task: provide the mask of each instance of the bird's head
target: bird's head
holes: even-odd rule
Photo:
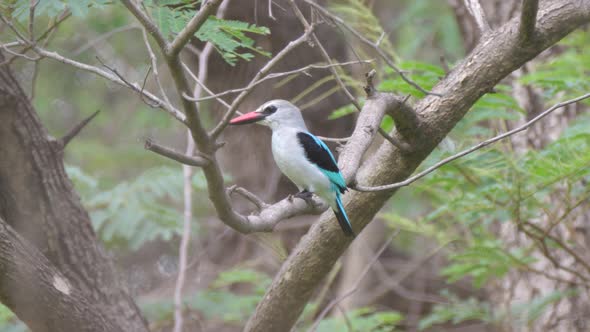
[[[265,103],[253,112],[244,114],[235,118],[230,121],[230,125],[239,125],[259,122],[259,123],[270,127],[274,130],[280,127],[306,128],[300,111],[296,106],[285,100],[273,100]]]

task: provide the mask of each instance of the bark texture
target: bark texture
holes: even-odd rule
[[[590,21],[590,1],[544,1],[540,6],[536,30],[529,44],[520,45],[518,33],[518,19],[514,19],[485,35],[469,56],[465,59],[434,87],[433,92],[441,93],[444,97],[429,96],[421,100],[415,107],[420,120],[418,139],[413,139],[415,150],[412,154],[404,154],[390,144],[382,144],[378,151],[360,168],[357,179],[360,184],[376,185],[400,181],[409,176],[466,113],[472,105],[502,79],[547,48],[581,25]],[[350,244],[350,240],[342,235],[332,213],[325,213],[300,242],[284,264],[246,327],[246,331],[289,331],[297,320],[315,288]],[[364,193],[354,192],[345,197],[345,206],[356,230],[369,223],[393,192]]]
[[[32,273],[43,272],[39,277],[11,280],[20,273],[3,274],[0,299],[34,331],[73,331],[66,315],[78,315],[78,322],[85,322],[76,330],[93,331],[147,331],[147,324],[129,295],[108,254],[96,239],[88,213],[84,209],[66,174],[63,163],[63,143],[50,137],[42,125],[29,100],[8,66],[1,66],[0,73],[0,216],[8,224],[1,227],[8,237],[0,251],[4,263],[3,270],[19,266]],[[26,300],[20,301],[13,300],[21,297],[33,299],[37,296],[56,295],[45,289],[48,276],[56,274],[52,271],[58,271],[75,296],[68,299],[79,310],[67,310],[68,306],[48,305],[43,311]],[[25,246],[24,241],[33,246],[19,255],[14,254],[14,248]],[[92,310],[83,310],[84,304],[80,299],[92,304]],[[46,262],[34,252],[33,247],[46,258]],[[21,284],[24,280],[29,280],[28,288]],[[15,230],[20,236],[15,237],[11,229]],[[22,257],[25,252],[30,253],[30,257]],[[40,266],[28,266],[42,261]],[[0,63],[5,58],[0,53]],[[16,239],[15,242],[10,245],[10,239]],[[52,264],[52,269],[45,269]]]

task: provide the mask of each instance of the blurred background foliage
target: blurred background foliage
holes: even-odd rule
[[[317,331],[357,331],[436,330],[442,326],[450,329],[466,322],[478,328],[504,324],[523,328],[564,297],[576,296],[578,288],[551,291],[525,303],[512,303],[508,312],[495,307],[482,291],[513,270],[531,270],[545,246],[566,251],[556,239],[542,240],[541,244],[518,248],[507,246],[497,234],[498,224],[519,223],[545,215],[558,216],[565,224],[590,194],[587,183],[590,172],[590,117],[582,114],[542,149],[518,149],[509,139],[447,165],[395,195],[375,220],[384,224],[389,232],[401,230],[391,248],[407,262],[436,248],[442,266],[435,273],[447,283],[434,295],[439,300],[424,307],[411,327],[403,309],[378,299],[359,308],[327,317],[317,325]],[[154,292],[160,285],[173,283],[182,218],[182,167],[143,149],[142,141],[149,136],[183,150],[185,130],[164,113],[149,107],[135,94],[89,73],[45,59],[37,64],[17,60],[13,65],[25,88],[32,92],[34,105],[52,136],[62,136],[73,124],[101,109],[100,115],[67,147],[65,159],[67,170],[92,218],[97,234],[117,257],[123,272],[154,330],[167,330],[173,318],[172,294],[168,291]],[[345,0],[331,3],[327,7],[373,41],[386,34],[381,46],[413,80],[428,90],[465,54],[461,35],[451,8],[443,1],[418,0],[378,1]],[[37,28],[40,32],[67,8],[72,14],[51,37],[48,48],[79,61],[99,65],[98,59],[115,68],[130,81],[142,82],[151,64],[139,28],[123,6],[115,2],[92,0],[43,0],[37,8]],[[197,272],[212,275],[206,287],[186,290],[185,309],[197,330],[239,331],[264,293],[281,261],[248,257],[236,265],[230,260],[207,265]],[[590,35],[582,30],[560,42],[560,52],[535,64],[535,69],[517,78],[518,83],[539,89],[547,105],[589,91]],[[528,116],[513,95],[513,82],[506,81],[480,99],[444,142],[430,156],[421,169],[492,136],[514,122],[523,121]],[[212,41],[228,67],[271,54],[256,37],[272,36],[274,28],[258,25],[254,18],[247,22],[211,19],[195,36],[201,41]],[[202,242],[220,240],[220,222],[215,228],[204,222],[215,217],[208,203],[204,178],[197,170],[192,186],[196,192],[193,257],[208,255]],[[159,27],[169,36],[179,31],[194,12],[194,1],[149,0],[143,2]],[[424,95],[398,77],[393,70],[378,61],[379,89],[412,96],[411,102]],[[29,0],[5,0],[0,9],[11,14],[24,30],[28,19]],[[296,329],[304,331],[310,328],[326,300],[319,294],[308,306]],[[26,330],[6,308],[0,307],[0,331]],[[293,245],[285,236],[253,240],[268,250]],[[371,52],[347,37],[347,47],[354,50],[354,57],[371,58]],[[361,82],[343,70],[347,83],[362,97]],[[331,113],[334,120],[355,112],[349,104]],[[469,283],[460,294],[454,292],[453,284],[463,281]],[[2,42],[10,41],[11,33],[4,28],[0,33]],[[558,205],[546,205],[557,194],[561,199]],[[392,129],[393,121],[386,117],[382,127]],[[173,103],[178,103],[177,96],[165,85]],[[240,248],[227,248],[228,256]],[[171,82],[162,69],[164,82]]]

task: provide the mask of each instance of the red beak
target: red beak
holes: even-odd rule
[[[255,112],[250,112],[237,117],[233,119],[228,123],[231,125],[239,125],[253,123],[261,120],[267,117],[263,114]]]

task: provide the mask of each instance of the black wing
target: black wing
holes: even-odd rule
[[[308,160],[318,166],[323,173],[329,178],[334,187],[335,191],[342,193],[346,192],[346,183],[341,173],[340,172],[335,159],[327,146],[319,139],[311,134],[303,132],[298,132],[297,135],[298,140],[303,149]]]
[[[307,133],[303,132],[298,132],[297,137],[301,146],[302,146],[305,152],[307,159],[318,166],[322,169],[330,172],[334,172],[338,173],[339,169],[331,153],[322,141],[311,135]]]

